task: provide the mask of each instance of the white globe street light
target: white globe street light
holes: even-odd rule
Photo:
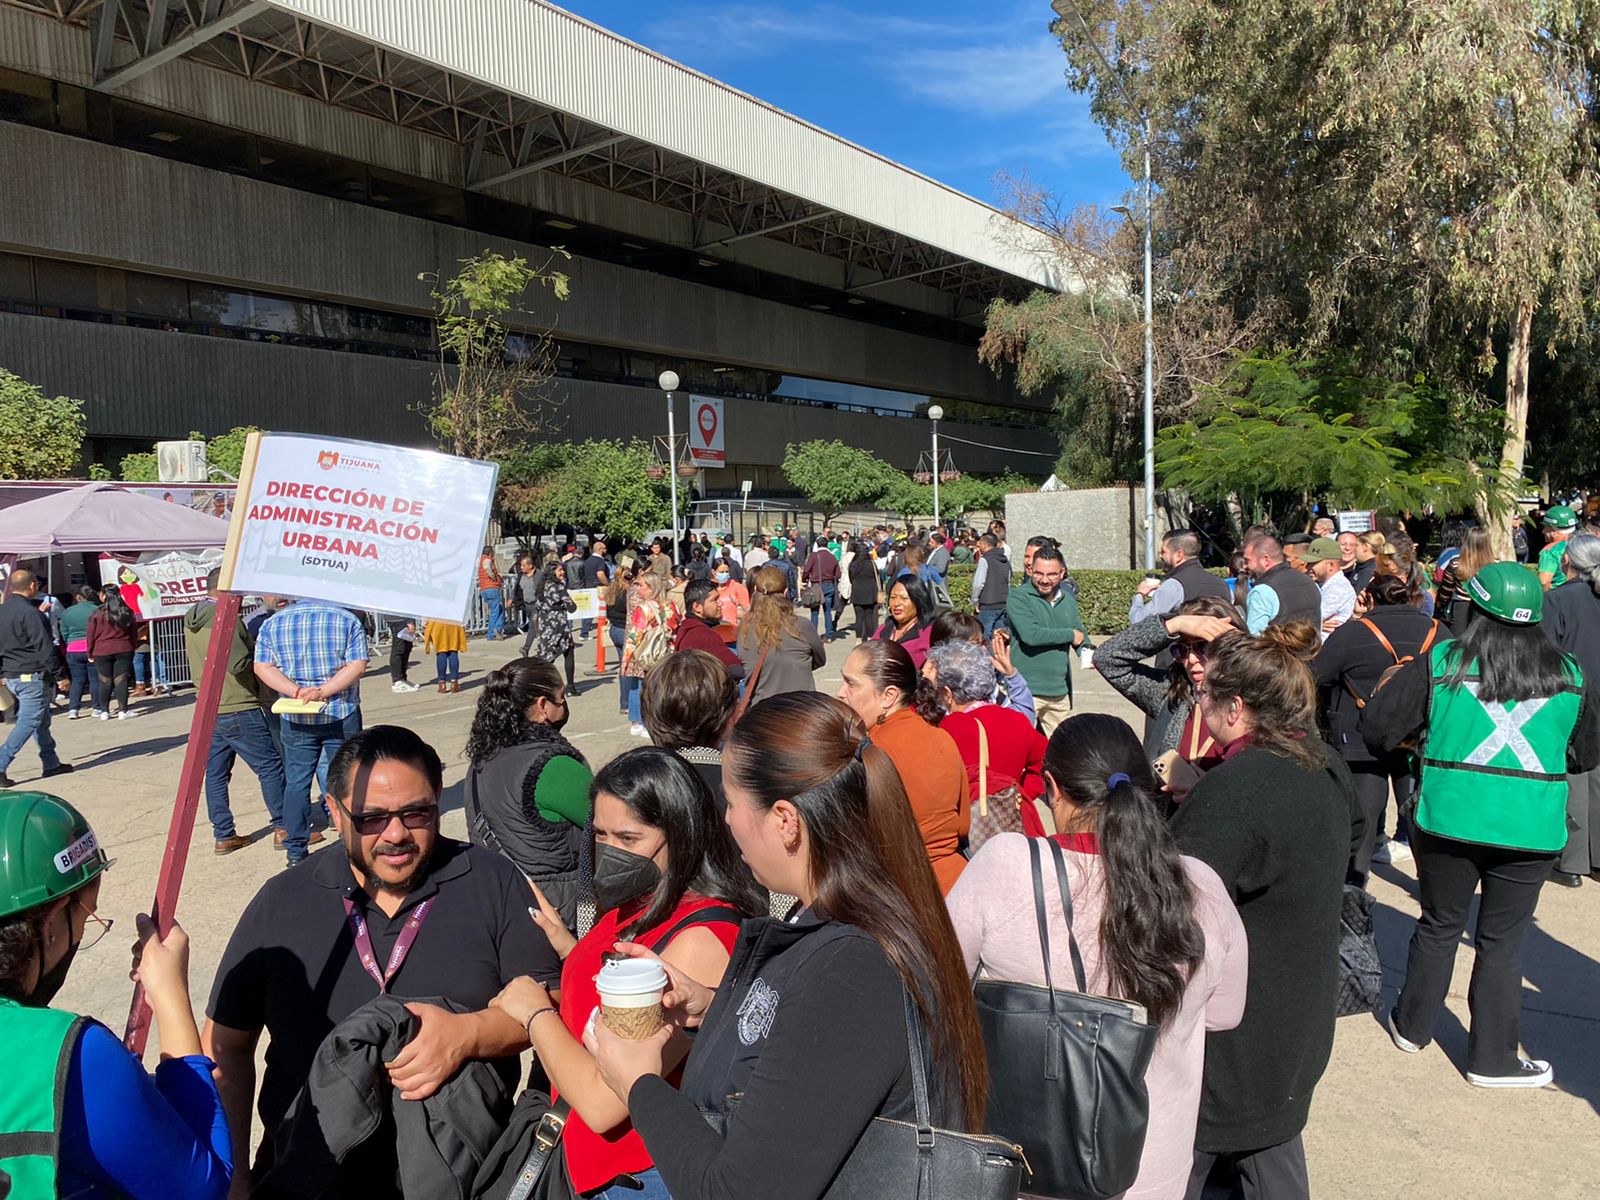
[[[672,522],[671,555],[674,566],[679,565],[679,547],[678,524],[679,514],[677,484],[674,406],[672,393],[679,387],[680,380],[676,372],[667,369],[658,375],[658,384],[665,394],[667,405],[668,443],[668,472],[670,487]]]

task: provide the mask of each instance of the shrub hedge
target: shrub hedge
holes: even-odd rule
[[[1128,607],[1133,593],[1144,576],[1142,570],[1107,570],[1075,569],[1068,568],[1078,587],[1078,603],[1085,626],[1092,635],[1108,636],[1126,628]],[[952,564],[946,578],[953,604],[959,611],[974,611],[971,589],[974,567],[970,565]],[[1225,579],[1228,572],[1217,567],[1211,572]],[[1013,576],[1013,584],[1022,581],[1019,573]]]

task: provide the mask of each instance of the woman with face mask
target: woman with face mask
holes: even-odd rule
[[[583,858],[592,774],[584,758],[560,733],[569,719],[568,692],[554,664],[532,657],[517,659],[489,673],[477,704],[465,752],[470,765],[465,788],[465,812],[470,840],[508,858],[531,880],[568,927],[575,925],[582,892]]]
[[[232,1179],[232,1143],[213,1077],[214,1064],[202,1054],[187,983],[188,940],[180,928],[161,939],[148,916],[139,915],[133,977],[143,984],[161,1035],[161,1060],[153,1079],[110,1031],[92,1019],[49,1008],[78,951],[94,945],[112,926],[95,913],[108,860],[83,816],[68,803],[47,794],[18,792],[0,796],[0,1043],[6,1050],[5,1086],[0,1091],[0,1179],[11,1197],[131,1197],[135,1200],[222,1200]]]
[[[733,578],[731,562],[719,559],[712,575],[721,622],[729,632],[728,641],[735,640],[739,624],[750,610],[750,594],[745,585]]]
[[[708,789],[693,768],[670,750],[646,746],[619,756],[600,771],[593,784],[595,926],[580,940],[556,926],[554,911],[544,907],[539,922],[564,960],[559,1010],[545,988],[527,976],[515,980],[492,1002],[527,1028],[533,1048],[552,1081],[556,1097],[572,1105],[562,1140],[564,1160],[573,1193],[603,1200],[670,1200],[640,1136],[631,1128],[626,1105],[608,1087],[581,1039],[600,1002],[594,978],[618,941],[643,943],[675,968],[714,987],[725,971],[743,917],[765,914],[765,905],[746,872]],[[684,1045],[663,1064],[669,1080],[676,1083],[688,1048]]]

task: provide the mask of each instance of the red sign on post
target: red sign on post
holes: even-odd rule
[[[689,458],[692,465],[701,468],[717,468],[726,465],[723,399],[691,395],[691,433],[689,441]]]

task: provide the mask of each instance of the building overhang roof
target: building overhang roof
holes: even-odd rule
[[[868,294],[888,284],[909,280],[980,307],[995,297],[1068,286],[1044,234],[956,191],[541,0],[3,0],[90,29],[95,85],[110,91],[178,56],[460,145],[466,186],[490,192],[521,175],[547,170],[691,216],[694,248],[714,256],[718,249],[754,237],[786,242],[839,262],[841,290]]]

